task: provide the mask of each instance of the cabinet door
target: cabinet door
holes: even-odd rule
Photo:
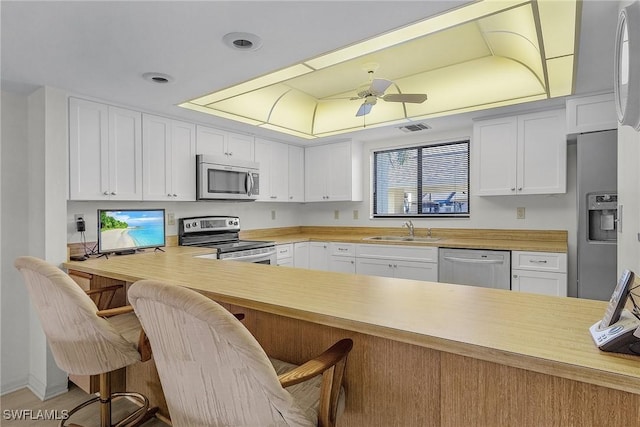
[[[394,261],[393,263],[395,271],[395,277],[398,278],[427,281],[437,282],[438,278],[437,263],[410,262],[402,261]]]
[[[71,200],[104,200],[110,197],[108,161],[109,157],[108,146],[108,106],[74,98],[70,98],[69,103],[69,183],[70,187],[69,196]]]
[[[567,146],[566,139],[564,110],[555,110],[518,116],[518,139],[517,190],[519,194],[549,194],[566,192],[566,155]]]
[[[142,140],[141,113],[114,107],[109,107],[109,191],[111,200],[142,200]]]
[[[318,201],[325,201],[327,196],[327,176],[329,172],[327,168],[328,162],[328,150],[323,146],[305,147],[305,200],[309,202]]]
[[[387,277],[394,277],[395,275],[394,266],[393,268],[394,261],[381,259],[356,258],[356,270],[357,274],[370,275],[374,276]]]
[[[195,163],[196,131],[194,124],[176,121],[172,121],[171,132],[171,155],[169,161],[170,171],[172,200],[181,201],[195,201],[196,196],[195,187],[196,164]]]
[[[258,200],[283,202],[288,201],[288,147],[286,144],[260,139],[256,139],[255,144],[255,159],[260,165],[260,195]]]
[[[300,242],[294,244],[294,266],[298,268],[309,268],[309,242]]]
[[[515,291],[557,296],[567,296],[567,276],[563,273],[554,273],[514,269],[512,272],[512,290]]]
[[[324,179],[328,181],[328,188],[327,201],[350,201],[352,194],[352,185],[351,142],[343,142],[324,146],[325,150],[324,156],[326,164],[325,174]]]
[[[198,125],[196,128],[196,150],[197,154],[212,155],[221,156],[225,155],[226,151],[228,135],[227,132],[216,129]]]
[[[247,135],[229,133],[228,136],[226,154],[235,159],[254,161],[254,138]]]
[[[329,255],[328,246],[329,246],[327,242],[309,242],[309,269],[322,270],[326,271],[329,270]]]
[[[257,200],[262,201],[273,201],[271,190],[272,185],[271,174],[271,152],[270,141],[260,139],[256,139],[255,144],[255,161],[259,163],[260,177],[260,193]]]
[[[475,191],[476,195],[510,195],[516,193],[516,167],[518,130],[517,125],[517,116],[497,119],[474,122],[474,135],[472,143],[472,154],[475,159],[475,183],[477,187]]]
[[[171,143],[171,120],[164,118],[145,114],[143,117],[143,148],[144,156],[143,163],[144,179],[143,196],[144,200],[173,200],[169,164],[172,150]]]
[[[296,146],[290,145],[288,147],[288,184],[289,188],[288,197],[289,201],[294,202],[304,202],[305,198],[304,197],[305,179],[304,175],[304,148]]]
[[[288,156],[289,154],[288,145],[274,142],[271,147],[271,194],[272,200],[280,202],[285,202],[289,200],[288,196],[289,192],[289,176],[288,169],[289,165]]]
[[[331,256],[330,261],[329,270],[336,272],[350,273],[354,274],[356,272],[355,257]]]

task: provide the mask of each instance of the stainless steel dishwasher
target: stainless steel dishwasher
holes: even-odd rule
[[[511,278],[510,251],[439,248],[438,282],[468,285],[511,290]]]

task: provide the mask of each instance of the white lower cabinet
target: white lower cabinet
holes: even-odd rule
[[[330,243],[329,248],[330,252],[329,265],[329,270],[337,272],[352,273],[356,272],[355,244],[335,243]]]
[[[309,242],[299,242],[293,244],[294,248],[294,254],[293,258],[294,262],[294,266],[297,268],[309,268]]]
[[[512,290],[515,291],[557,296],[567,296],[567,255],[563,253],[529,252],[516,251],[512,251]]]
[[[309,264],[308,268],[318,270],[329,270],[329,242],[309,242]]]
[[[365,245],[356,246],[356,273],[360,274],[437,282],[438,274],[437,264],[438,256],[438,247],[424,247],[389,245]]]
[[[290,244],[284,244],[276,245],[277,265],[281,266],[294,267],[294,251],[293,244],[289,243]]]

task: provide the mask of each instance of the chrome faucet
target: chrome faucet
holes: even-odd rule
[[[403,227],[407,227],[409,232],[409,236],[414,237],[414,226],[411,220],[409,220],[403,224]]]

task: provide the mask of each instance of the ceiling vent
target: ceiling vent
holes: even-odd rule
[[[399,127],[397,128],[401,130],[404,132],[416,132],[431,129],[431,127],[430,126],[423,123],[413,123],[415,124],[411,124],[404,126]]]

